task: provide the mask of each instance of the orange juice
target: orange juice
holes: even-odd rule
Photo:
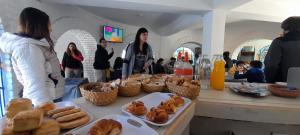
[[[225,76],[225,62],[223,61],[221,56],[220,56],[215,60],[214,65],[213,71],[211,75],[211,87],[216,90],[223,90],[225,85],[224,86]]]

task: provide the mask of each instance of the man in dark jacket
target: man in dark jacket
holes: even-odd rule
[[[108,52],[106,49],[107,45],[107,41],[103,38],[101,38],[99,42],[101,43],[97,45],[97,49],[95,53],[95,60],[93,65],[95,70],[95,77],[97,82],[105,82],[106,80],[106,72],[108,72],[110,67],[109,59],[113,56],[114,52],[113,48],[112,47],[112,51],[109,55]]]
[[[285,82],[287,81],[287,77],[288,69],[291,67],[300,67],[300,17],[289,17],[289,18],[283,21],[281,26],[284,31],[283,37],[279,37],[273,40],[273,41],[266,56],[264,63],[265,63],[265,74],[266,80],[268,83],[281,82]]]
[[[223,57],[226,63],[225,62],[225,67],[226,73],[233,65],[233,63],[230,57],[229,58],[230,52],[226,51],[223,53]]]

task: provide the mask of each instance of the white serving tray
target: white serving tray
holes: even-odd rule
[[[117,121],[121,123],[122,125],[122,130],[120,135],[157,135],[159,134],[142,121],[137,118],[131,116],[119,115],[115,114],[113,115],[109,115],[105,116],[100,119],[93,122],[81,128],[68,132],[69,134],[78,135],[87,135],[91,127],[98,121],[102,119],[112,119]],[[127,122],[128,120],[133,121],[135,122],[133,123],[139,123],[137,124],[131,124],[128,122]],[[135,126],[135,125],[139,125],[140,126]]]
[[[160,124],[149,121],[146,119],[146,115],[142,116],[136,116],[127,111],[127,106],[131,104],[131,102],[122,106],[122,110],[123,112],[128,114],[132,116],[134,116],[150,124],[157,126],[165,126],[171,124],[186,108],[191,104],[191,100],[187,98],[183,97],[182,97],[185,101],[184,105],[178,108],[177,109],[176,113],[174,114],[169,115],[169,118],[167,122]],[[147,113],[152,107],[156,107],[163,101],[165,101],[169,99],[170,95],[176,95],[172,93],[168,93],[154,92],[156,93],[152,93],[134,101],[140,101],[144,102],[145,107],[147,108]]]

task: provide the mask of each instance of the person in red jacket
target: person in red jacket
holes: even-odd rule
[[[84,59],[81,53],[77,48],[75,43],[71,42],[68,46],[65,52],[63,57],[62,64],[63,69],[65,72],[65,78],[79,78],[81,77],[82,69],[82,63],[81,63],[83,60]]]

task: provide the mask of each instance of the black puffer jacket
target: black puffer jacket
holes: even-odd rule
[[[284,35],[286,36],[274,39],[271,45],[267,54],[264,62],[265,66],[265,73],[266,81],[270,83],[279,82],[285,82],[287,81],[287,77],[288,69],[291,67],[300,67],[300,32],[290,32],[286,34]]]
[[[95,53],[95,60],[93,65],[94,67],[94,69],[101,70],[108,69],[110,67],[109,63],[109,59],[113,56],[114,52],[111,52],[109,55],[106,49],[100,45],[97,45],[97,49]]]

